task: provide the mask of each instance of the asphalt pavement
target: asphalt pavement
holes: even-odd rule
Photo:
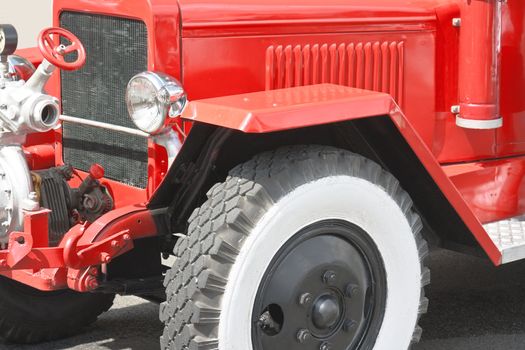
[[[512,350],[525,349],[525,263],[521,262],[495,268],[486,260],[449,252],[438,251],[431,254],[430,263],[432,274],[432,285],[426,290],[430,301],[429,313],[420,321],[424,330],[423,341],[412,350],[478,350],[482,349],[497,350]],[[122,350],[126,349],[143,350],[158,350],[158,338],[162,331],[162,326],[158,319],[158,307],[154,304],[132,297],[118,297],[113,308],[80,335],[61,341],[33,346],[0,346],[0,349],[13,350],[28,350],[32,349],[51,350]]]

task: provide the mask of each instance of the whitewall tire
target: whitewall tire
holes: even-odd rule
[[[226,181],[213,187],[208,194],[209,200],[191,216],[187,236],[178,241],[175,250],[178,259],[166,277],[167,301],[161,305],[160,315],[166,326],[160,343],[163,349],[267,350],[278,347],[284,349],[362,349],[406,349],[422,335],[417,323],[428,304],[422,288],[429,282],[429,271],[422,263],[429,249],[421,236],[422,224],[407,193],[403,191],[396,179],[374,162],[347,151],[321,146],[294,146],[262,154],[232,170]]]

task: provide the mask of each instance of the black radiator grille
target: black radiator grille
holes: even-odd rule
[[[131,77],[147,69],[147,31],[144,23],[136,20],[72,12],[63,12],[60,18],[61,27],[71,31],[80,39],[86,48],[87,58],[85,66],[76,72],[61,72],[62,102],[63,114],[127,127],[136,128],[128,116],[125,100],[125,92],[127,84]],[[88,170],[92,163],[99,163],[105,168],[107,177],[131,185],[144,188],[147,182],[147,139],[119,132],[71,123],[63,123],[63,154],[64,162],[82,170]]]

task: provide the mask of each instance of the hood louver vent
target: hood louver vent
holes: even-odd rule
[[[404,83],[404,42],[367,42],[362,43],[338,44],[271,46],[266,50],[266,90],[325,83],[330,83],[388,93],[401,105],[403,101]]]

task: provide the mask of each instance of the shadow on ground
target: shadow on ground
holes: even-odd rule
[[[496,268],[487,260],[443,251],[436,251],[431,255],[430,264],[432,275],[432,285],[426,290],[430,301],[429,312],[420,322],[425,332],[422,341],[414,350],[460,349],[489,349],[494,350],[525,349],[525,262],[519,262]]]
[[[412,350],[477,350],[481,349],[500,350],[512,350],[525,349],[525,263],[521,262],[495,268],[486,260],[444,251],[436,251],[431,254],[429,263],[432,271],[432,285],[426,289],[430,302],[429,313],[420,321],[424,330],[423,340]],[[141,350],[158,350],[158,339],[162,331],[162,326],[158,319],[158,306],[134,297],[118,297],[114,307],[100,318],[98,322],[86,329],[84,334],[61,341],[33,346],[0,346],[2,350],[27,350],[31,349],[52,350],[122,350],[126,349]]]

